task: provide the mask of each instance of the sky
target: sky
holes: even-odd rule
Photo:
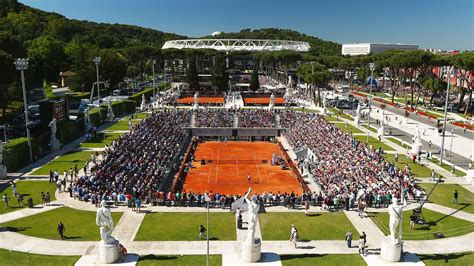
[[[417,44],[422,48],[431,48],[449,50],[474,50],[474,0],[468,0],[19,0],[24,4],[43,10],[55,12],[70,18],[98,22],[136,25],[192,37],[208,35],[215,31],[232,32],[247,28],[256,29],[269,27],[291,29],[327,40],[343,43],[362,42],[402,43]]]

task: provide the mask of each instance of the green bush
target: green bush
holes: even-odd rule
[[[80,128],[77,122],[78,121],[68,120],[64,120],[58,123],[58,131],[57,136],[56,136],[63,145],[70,142],[79,137],[80,137],[83,129]]]
[[[115,116],[121,116],[126,114],[133,113],[135,110],[135,105],[136,107],[135,101],[129,100],[122,100],[124,101],[113,102],[112,104],[112,108]],[[89,113],[91,124],[96,126],[100,126],[100,121],[99,108],[98,107],[91,109]],[[107,116],[108,107],[107,104],[102,104],[101,109],[102,119],[105,120]]]
[[[81,93],[79,92],[76,92],[72,93],[68,93],[67,96],[69,101],[72,102],[78,102],[83,99],[89,99],[90,97],[90,92]]]
[[[148,88],[141,91],[130,96],[129,95],[129,100],[131,100],[135,102],[137,106],[141,104],[142,98],[143,93],[148,101],[149,99],[153,94],[153,88]]]
[[[13,139],[8,143],[4,145],[4,151],[3,156],[5,166],[6,165],[8,172],[13,172],[18,170],[27,165],[29,161],[29,150],[26,136],[21,138]]]

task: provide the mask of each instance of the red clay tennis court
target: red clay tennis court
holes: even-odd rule
[[[224,102],[224,98],[222,97],[198,97],[198,103],[201,104],[223,104]],[[194,97],[184,97],[178,99],[177,102],[181,104],[194,104]]]
[[[244,102],[244,104],[251,104],[268,105],[270,102],[270,98],[245,98],[247,97],[243,98]],[[276,97],[275,100],[275,104],[284,104],[285,102],[284,98],[278,97]]]
[[[212,141],[213,142],[205,142],[198,145],[195,152],[195,161],[192,168],[188,173],[184,181],[183,190],[195,192],[202,192],[211,191],[223,194],[244,194],[250,186],[253,191],[258,193],[269,192],[289,192],[293,191],[301,195],[302,190],[297,180],[290,170],[283,170],[279,165],[271,166],[271,159],[274,151],[281,156],[281,154],[276,144],[268,142],[229,142],[225,143]],[[251,174],[251,180],[248,182],[247,174]],[[205,165],[201,165],[201,160],[206,160]],[[268,163],[261,163],[264,159]]]

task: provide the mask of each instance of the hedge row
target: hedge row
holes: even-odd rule
[[[142,99],[142,95],[145,95],[145,97],[148,101],[153,94],[153,88],[148,88],[141,91],[130,96],[129,95],[129,100],[130,100],[134,101],[137,106],[141,104]]]
[[[28,165],[29,163],[29,151],[27,137],[13,139],[4,145],[4,164],[6,165],[9,172],[14,172]],[[75,121],[71,120],[66,120],[59,122],[57,126],[58,130],[56,136],[60,141],[64,145],[80,137],[84,130],[83,120],[81,119]],[[112,107],[115,115],[118,116],[126,115],[135,111],[135,101],[129,100],[123,100],[125,101],[113,102]],[[48,145],[39,145],[49,141],[48,135],[43,134],[42,138],[38,137],[36,138],[32,138],[32,145],[34,157],[38,157],[42,154],[40,146],[44,149]],[[99,108],[93,108],[90,112],[91,123],[96,126],[100,125],[99,112]],[[106,119],[108,105],[101,106],[103,120]]]

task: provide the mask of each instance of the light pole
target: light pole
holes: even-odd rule
[[[205,199],[205,200],[207,203],[207,216],[206,233],[207,249],[206,258],[206,266],[209,266],[209,210],[210,198],[208,194],[206,198]]]
[[[27,138],[28,143],[29,151],[30,162],[33,162],[33,157],[31,141],[29,125],[30,124],[29,119],[27,102],[25,80],[24,71],[28,68],[29,60],[28,58],[19,58],[15,60],[14,64],[16,68],[16,70],[19,70],[21,74],[22,87],[23,93],[24,112],[25,118],[25,122]]]
[[[452,127],[451,132],[451,139],[450,146],[449,157],[451,157],[452,148],[454,135],[454,130]]]
[[[156,60],[152,60],[152,72],[153,78],[152,76],[153,92],[153,98],[155,99],[156,96],[155,91],[155,72],[154,67],[156,63]]]
[[[446,74],[448,79],[447,84],[446,98],[445,102],[444,119],[443,127],[442,132],[442,141],[441,145],[440,162],[440,166],[442,165],[443,157],[444,157],[444,153],[445,133],[447,122],[447,111],[449,99],[450,82],[452,73],[453,73],[454,67],[452,66],[445,66],[441,69],[443,69],[444,74]]]
[[[371,71],[371,77],[369,89],[369,95],[368,112],[368,129],[369,131],[367,131],[367,143],[369,143],[369,138],[370,124],[371,105],[372,93],[372,88],[374,80],[374,76],[373,75],[375,68],[375,63],[369,63],[369,67]]]
[[[101,61],[101,57],[95,57],[93,60],[96,66],[97,87],[98,94],[99,110],[99,115],[100,121],[102,121],[101,108],[100,91],[99,74],[99,65]]]

